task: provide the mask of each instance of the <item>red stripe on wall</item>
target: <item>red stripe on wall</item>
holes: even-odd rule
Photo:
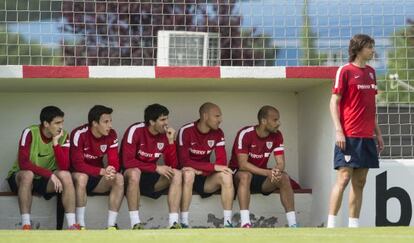
[[[23,66],[23,78],[89,78],[89,68],[86,66]]]
[[[324,67],[314,66],[311,66],[307,67],[286,67],[286,78],[307,78],[326,79],[334,79],[337,71],[338,67]]]
[[[155,77],[158,78],[220,78],[220,67],[155,67]]]

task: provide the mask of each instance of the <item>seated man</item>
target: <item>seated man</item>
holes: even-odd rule
[[[179,139],[178,156],[180,164],[183,168],[183,195],[181,205],[181,222],[183,227],[189,227],[189,209],[192,197],[193,185],[196,192],[203,198],[209,197],[217,191],[221,190],[221,196],[222,206],[224,210],[224,227],[232,227],[232,207],[234,192],[232,177],[232,172],[227,166],[227,162],[225,146],[224,135],[219,126],[222,120],[222,116],[220,108],[216,105],[208,102],[203,104],[199,110],[200,119],[184,126],[179,130]],[[215,156],[215,162],[211,163],[211,155],[214,150]]]
[[[32,192],[35,192],[48,200],[56,193],[62,193],[62,200],[65,211],[67,223],[69,229],[79,229],[79,226],[75,224],[75,192],[69,168],[69,137],[66,131],[63,130],[64,114],[58,107],[52,106],[47,106],[42,109],[40,115],[40,125],[33,125],[25,129],[22,134],[19,145],[18,158],[10,171],[7,179],[12,191],[18,193],[18,200],[22,221],[23,230],[31,230],[31,224],[30,216],[32,197]]]
[[[282,133],[278,130],[280,125],[280,116],[278,110],[271,106],[263,106],[258,113],[258,120],[259,124],[255,126],[248,126],[241,129],[238,133],[235,139],[232,151],[232,157],[230,163],[230,168],[238,170],[235,174],[235,183],[240,207],[241,221],[242,227],[247,228],[252,227],[249,214],[250,194],[259,192],[265,195],[269,195],[278,188],[280,189],[280,195],[282,204],[285,209],[289,227],[296,227],[296,219],[294,205],[294,196],[289,177],[285,170],[285,165],[283,139]],[[267,168],[268,159],[273,152],[276,162],[275,168]]]
[[[124,174],[127,185],[126,193],[132,229],[143,229],[139,216],[139,204],[141,194],[154,199],[159,198],[168,188],[169,227],[173,229],[180,228],[178,221],[178,214],[181,197],[182,185],[182,178],[181,171],[177,170],[177,166],[176,147],[174,139],[175,135],[175,130],[168,126],[168,118],[169,112],[167,108],[158,104],[152,104],[145,108],[144,117],[145,122],[139,122],[132,125],[126,130],[122,141],[121,150],[123,166],[126,169]],[[158,165],[157,162],[162,154],[163,156],[165,165]]]
[[[108,219],[107,223],[108,229],[117,229],[116,221],[119,209],[123,198],[124,188],[124,180],[122,174],[119,173],[118,141],[116,132],[112,128],[112,109],[101,105],[96,105],[89,110],[88,119],[88,124],[83,125],[73,130],[71,134],[71,147],[70,151],[71,159],[71,163],[74,170],[73,176],[76,192],[76,213],[77,221],[81,229],[85,229],[85,211],[87,200],[87,196],[96,193],[105,193],[109,191],[109,204]],[[107,166],[104,165],[103,160],[105,155],[107,155]]]

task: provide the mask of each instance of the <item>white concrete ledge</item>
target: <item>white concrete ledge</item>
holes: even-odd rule
[[[287,224],[284,210],[281,205],[279,193],[275,193],[268,196],[257,194],[252,195],[250,212],[252,222],[255,227],[285,227]],[[197,228],[216,227],[222,227],[223,215],[220,200],[220,195],[214,195],[205,199],[201,199],[198,195],[194,195],[192,201],[190,212],[190,225]],[[144,197],[141,198],[140,217],[146,228],[166,228],[168,224],[168,217],[167,196],[163,195],[160,199],[155,200]],[[33,197],[32,216],[33,225],[42,229],[56,229],[56,196],[48,201],[38,197]],[[89,196],[86,212],[86,224],[89,229],[105,229],[107,220],[107,208],[108,196]],[[19,227],[20,217],[17,200],[17,196],[0,196],[0,208],[2,219],[0,222],[0,229],[14,229]],[[311,226],[310,221],[312,198],[312,193],[295,193],[295,204],[298,221],[301,226]],[[130,229],[130,224],[126,199],[124,198],[119,214],[118,223],[121,229]],[[235,199],[233,207],[233,222],[237,225],[240,220],[238,201]]]

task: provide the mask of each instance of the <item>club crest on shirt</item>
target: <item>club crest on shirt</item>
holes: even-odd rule
[[[351,155],[344,155],[344,158],[347,163],[351,160]]]
[[[266,147],[269,149],[271,149],[273,145],[273,142],[272,141],[268,141],[267,143],[266,141]]]
[[[157,146],[158,150],[162,150],[164,147],[164,143],[157,143]]]
[[[107,145],[105,144],[101,145],[100,144],[100,149],[103,153],[104,152],[107,150]]]
[[[369,74],[369,75],[372,80],[374,80],[374,75],[371,71]]]
[[[215,142],[214,140],[208,140],[207,142],[209,147],[212,148],[214,146]]]

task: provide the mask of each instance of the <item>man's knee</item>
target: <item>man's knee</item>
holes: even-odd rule
[[[87,174],[81,173],[74,173],[72,176],[76,189],[85,188],[86,188],[87,183],[89,178]]]
[[[132,169],[127,169],[124,174],[125,176],[125,180],[126,180],[128,185],[138,185],[140,180],[141,175],[141,171],[137,168],[130,168]]]
[[[345,173],[341,173],[340,172],[339,177],[337,181],[337,185],[340,187],[345,188],[348,184],[351,179],[351,175],[349,173],[343,172]]]
[[[114,184],[118,187],[122,187],[123,189],[124,185],[124,178],[122,174],[118,173],[115,175]]]
[[[56,176],[60,179],[63,184],[73,183],[72,181],[72,177],[70,172],[69,171],[59,170],[54,172]]]
[[[195,176],[195,175],[194,171],[184,170],[186,171],[182,171],[183,183],[185,185],[190,185],[192,186],[194,182]]]
[[[244,172],[239,171],[236,176],[238,181],[239,181],[239,185],[250,185],[252,178],[253,177],[251,173],[250,172],[246,172],[242,171]]]
[[[22,170],[17,173],[16,178],[17,183],[19,186],[23,185],[25,186],[32,185],[34,177],[34,173],[32,171],[26,170]]]
[[[352,183],[353,187],[363,188],[365,185],[366,181],[366,177],[362,178],[355,178],[353,177],[352,179]]]
[[[290,180],[290,176],[289,178],[288,174],[284,173],[283,172],[280,180],[280,187],[291,187]]]
[[[227,174],[223,172],[220,172],[220,178],[222,186],[227,187],[231,186],[232,188],[233,184],[233,179],[231,174]]]
[[[170,183],[175,184],[181,185],[182,183],[182,172],[180,170],[174,169],[173,168],[174,174],[172,180],[173,181]]]

